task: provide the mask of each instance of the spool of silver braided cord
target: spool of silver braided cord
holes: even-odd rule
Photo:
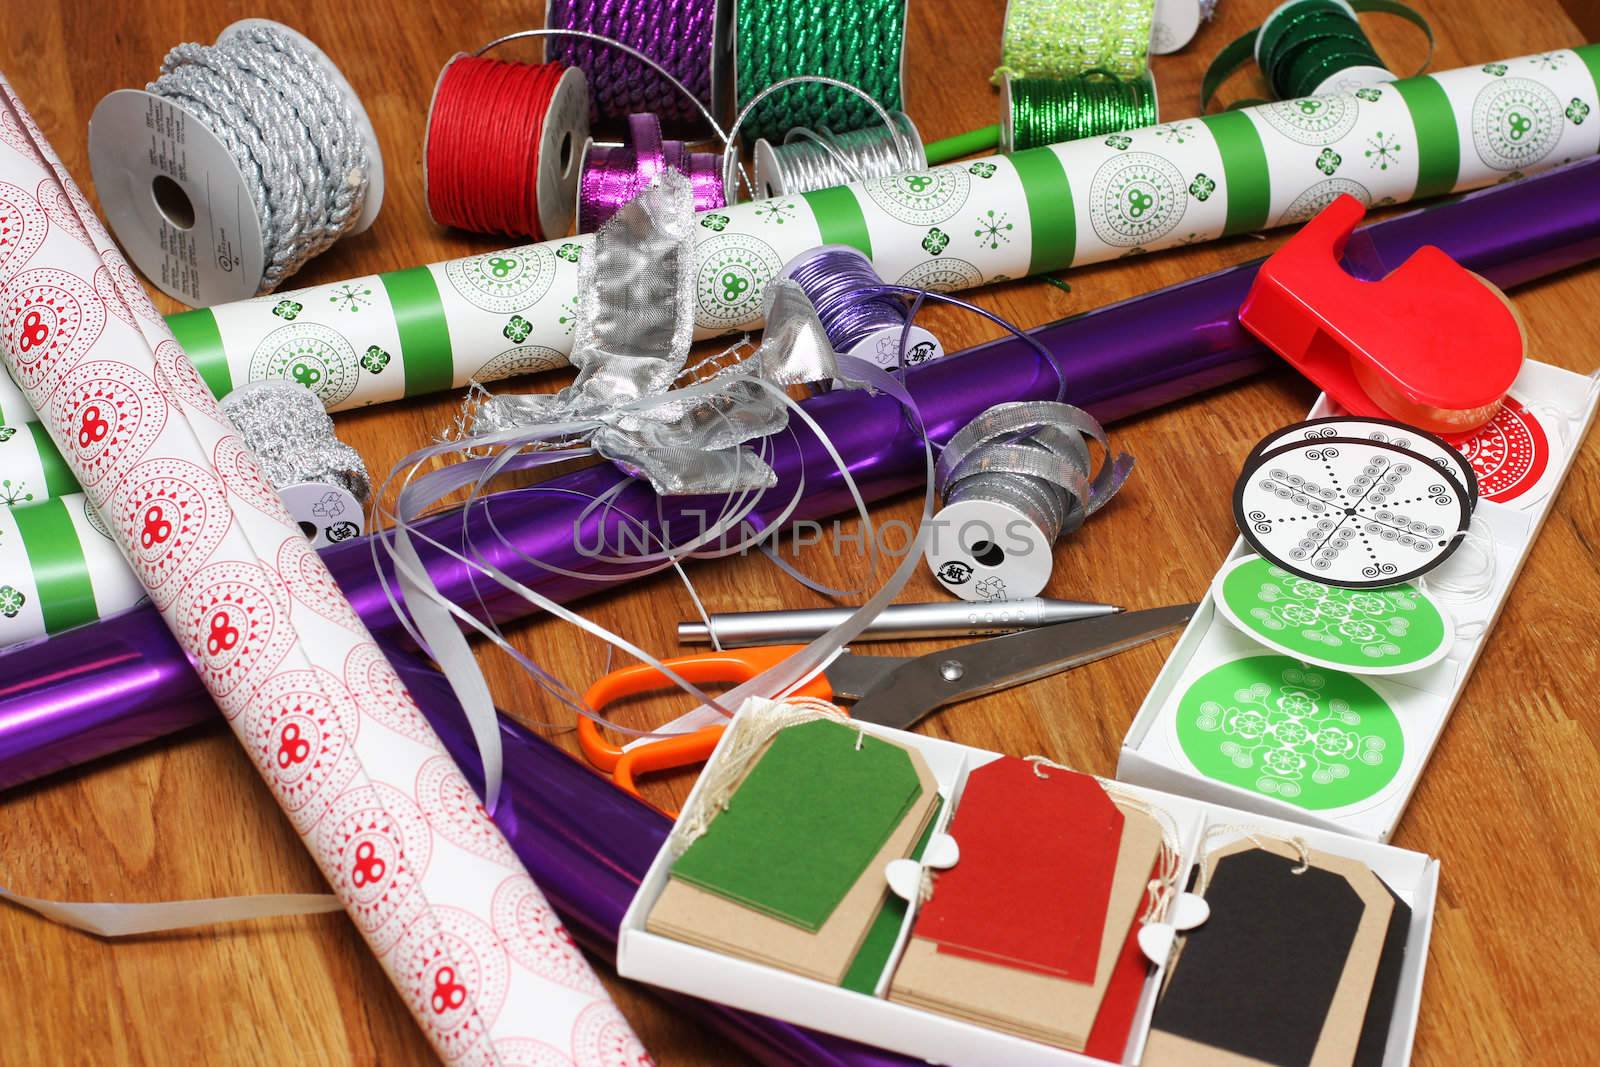
[[[925,557],[939,582],[950,592],[967,601],[1016,600],[1040,594],[1053,572],[1053,545],[1116,495],[1132,468],[1131,456],[1111,453],[1109,441],[1099,423],[1080,409],[1054,401],[995,405],[958,431],[940,453],[935,484],[944,505],[936,515]],[[1098,470],[1093,473],[1089,445],[1092,439],[1105,451]]]
[[[843,133],[800,127],[790,130],[782,144],[759,139],[754,149],[755,199],[792,195],[923,169],[928,165],[922,139],[910,118],[902,112],[889,112],[892,128],[878,124]]]

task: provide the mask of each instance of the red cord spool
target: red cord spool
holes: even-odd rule
[[[437,224],[483,233],[510,234],[538,241],[566,235],[572,226],[579,152],[588,137],[588,86],[582,71],[559,63],[527,64],[458,53],[442,69],[429,108],[424,153],[425,196],[430,215]]]

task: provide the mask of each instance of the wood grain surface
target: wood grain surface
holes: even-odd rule
[[[1443,859],[1443,875],[1414,1062],[1423,1065],[1593,1062],[1600,969],[1600,713],[1594,704],[1600,571],[1600,460],[1592,443],[1581,451],[1394,840]],[[108,943],[0,905],[0,1064],[411,1064],[431,1061],[423,1036],[342,914]],[[0,65],[91,198],[84,129],[103,94],[148,81],[173,43],[211,40],[234,18],[268,15],[303,29],[340,63],[376,122],[387,162],[387,193],[377,225],[315,261],[293,282],[309,284],[463,255],[507,243],[438,230],[424,212],[420,164],[425,109],[437,72],[449,55],[525,25],[539,3],[397,0],[387,4],[262,0],[8,0]],[[0,796],[0,883],[26,894],[60,899],[137,901],[322,888],[317,870],[221,722]],[[1247,449],[1266,432],[1303,415],[1316,393],[1283,371],[1113,427],[1116,443],[1139,457],[1136,475],[1115,503],[1060,548],[1049,594],[1151,606],[1199,598],[1235,536],[1228,492]],[[921,727],[931,734],[1013,754],[1042,753],[1090,772],[1112,775],[1121,738],[1172,644],[1169,639],[1028,687],[945,711]],[[907,108],[930,140],[994,121],[1002,0],[912,0],[907,47]],[[990,287],[977,300],[1028,327],[1263,255],[1282,238],[1236,240],[1072,271],[1069,292],[1038,280]],[[1439,38],[1433,67],[1443,69],[1580,43],[1586,38],[1555,0],[1418,0]],[[1586,373],[1600,365],[1595,343],[1600,267],[1569,273],[1515,293],[1536,357]],[[444,396],[339,416],[339,431],[380,474],[450,419],[457,398]],[[1195,114],[1201,69],[1222,44],[1264,17],[1274,0],[1223,0],[1218,17],[1184,53],[1155,60],[1164,118]],[[744,1062],[642,988],[607,977],[621,1005],[662,1065]],[[592,617],[662,655],[676,651],[672,625],[691,611],[683,588],[659,580],[589,603]],[[760,559],[699,565],[691,575],[713,611],[813,605],[820,601]],[[555,623],[534,622],[515,629],[517,644],[578,687],[605,663],[604,648]],[[483,656],[500,704],[571,749],[570,722],[537,699],[505,660]],[[1395,71],[1415,70],[1422,40],[1400,21],[1369,17],[1369,28]],[[996,335],[983,321],[935,308],[927,322],[953,350]],[[859,560],[813,550],[800,562],[826,581],[864,582]],[[630,709],[642,726],[675,710],[667,701]],[[936,598],[933,580],[919,572],[903,599]],[[680,801],[687,779],[651,785],[658,801]],[[879,508],[879,516],[915,519],[915,502],[903,499]],[[1573,16],[1595,24],[1594,3],[1573,0]],[[521,384],[552,391],[565,381],[554,373]],[[1257,92],[1242,75],[1228,95]]]

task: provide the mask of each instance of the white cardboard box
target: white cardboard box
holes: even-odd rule
[[[675,857],[671,836],[650,867],[621,924],[617,960],[618,974],[951,1067],[1103,1067],[1105,1062],[679,942],[646,931],[646,919],[667,880]],[[1357,859],[1371,867],[1412,909],[1412,924],[1384,1061],[1385,1067],[1404,1067],[1410,1062],[1437,889],[1438,861],[1425,855],[1177,795],[1116,783],[1119,790],[1167,811],[1177,823],[1183,872],[1177,882],[1184,886],[1199,845],[1209,826],[1244,827],[1283,838],[1301,837],[1312,848]],[[927,762],[945,799],[957,798],[967,770],[999,758],[999,754],[915,734],[864,724],[862,728],[918,750]],[[1123,1064],[1137,1064],[1143,1048],[1156,995],[1165,972],[1164,964],[1148,977]],[[888,969],[895,967],[906,936],[905,928]],[[913,909],[906,916],[906,930],[916,917]],[[701,788],[698,783],[688,802],[693,805]],[[955,805],[947,803],[941,818],[947,818]]]
[[[1373,801],[1320,813],[1198,774],[1173,741],[1171,723],[1178,702],[1193,679],[1229,660],[1267,651],[1220,615],[1209,589],[1149,692],[1124,739],[1117,770],[1117,779],[1381,842],[1392,835],[1503,608],[1576,453],[1596,415],[1596,379],[1529,360],[1511,391],[1539,415],[1552,444],[1549,466],[1535,488],[1521,498],[1503,503],[1480,501],[1475,512],[1475,528],[1486,526],[1494,543],[1495,565],[1488,595],[1472,603],[1440,602],[1451,610],[1458,633],[1455,647],[1442,662],[1418,672],[1361,679],[1388,699],[1406,734],[1406,756],[1394,783]],[[1311,411],[1310,419],[1338,413],[1323,396]],[[1222,566],[1252,551],[1240,537]]]

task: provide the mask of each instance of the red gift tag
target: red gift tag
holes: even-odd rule
[[[1094,979],[1125,817],[1093,777],[1048,766],[1037,771],[1028,761],[1007,757],[982,766],[969,774],[950,831],[960,848],[960,862],[937,876],[933,896],[918,916],[914,935],[936,942],[940,951],[1083,982]]]

